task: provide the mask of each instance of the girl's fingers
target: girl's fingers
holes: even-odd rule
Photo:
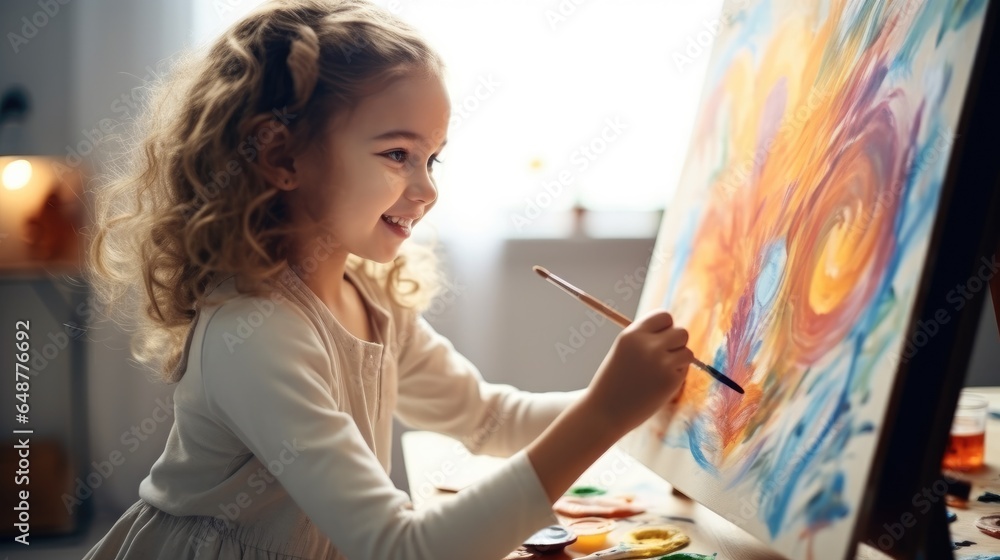
[[[695,359],[693,351],[685,347],[682,351],[682,358],[685,364],[688,365],[692,363]]]
[[[658,343],[665,349],[669,351],[679,350],[686,347],[689,337],[687,330],[678,328],[670,328],[665,331],[658,333]]]
[[[689,349],[683,346],[682,348],[668,351],[666,355],[666,362],[670,369],[674,370],[688,367],[693,362],[694,358],[693,352]]]
[[[635,324],[637,329],[645,332],[656,333],[668,329],[673,325],[673,321],[671,315],[667,312],[663,310],[657,310],[648,314]]]

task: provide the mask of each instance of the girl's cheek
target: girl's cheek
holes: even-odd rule
[[[405,187],[408,175],[406,169],[398,171],[390,170],[383,171],[380,182],[385,192],[393,192]]]

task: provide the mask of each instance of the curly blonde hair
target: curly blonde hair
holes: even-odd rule
[[[130,352],[141,363],[152,368],[164,382],[177,382],[183,374],[173,375],[197,310],[216,281],[236,274],[242,293],[261,295],[270,291],[290,256],[295,232],[284,193],[255,173],[255,152],[247,142],[261,125],[277,120],[291,131],[291,152],[299,151],[335,117],[354,108],[363,98],[413,70],[441,73],[445,67],[440,58],[411,27],[380,8],[361,0],[270,0],[236,23],[202,53],[184,52],[168,77],[153,87],[135,133],[139,140],[126,152],[115,176],[94,193],[94,234],[88,247],[86,275],[98,300],[106,304],[107,314],[123,327],[134,322]],[[405,244],[397,259],[381,265],[352,255],[347,266],[376,279],[398,304],[422,310],[431,301],[440,283],[433,248]]]

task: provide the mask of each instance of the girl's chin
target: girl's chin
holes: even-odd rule
[[[380,264],[388,264],[395,260],[399,254],[398,247],[396,250],[389,252],[382,252],[371,254],[362,254],[356,255],[362,258]]]

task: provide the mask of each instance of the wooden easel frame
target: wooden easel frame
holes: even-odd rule
[[[1000,274],[994,276],[991,282],[991,294],[998,330],[998,335],[1000,335]],[[1000,248],[998,248],[996,255],[1000,259]]]

